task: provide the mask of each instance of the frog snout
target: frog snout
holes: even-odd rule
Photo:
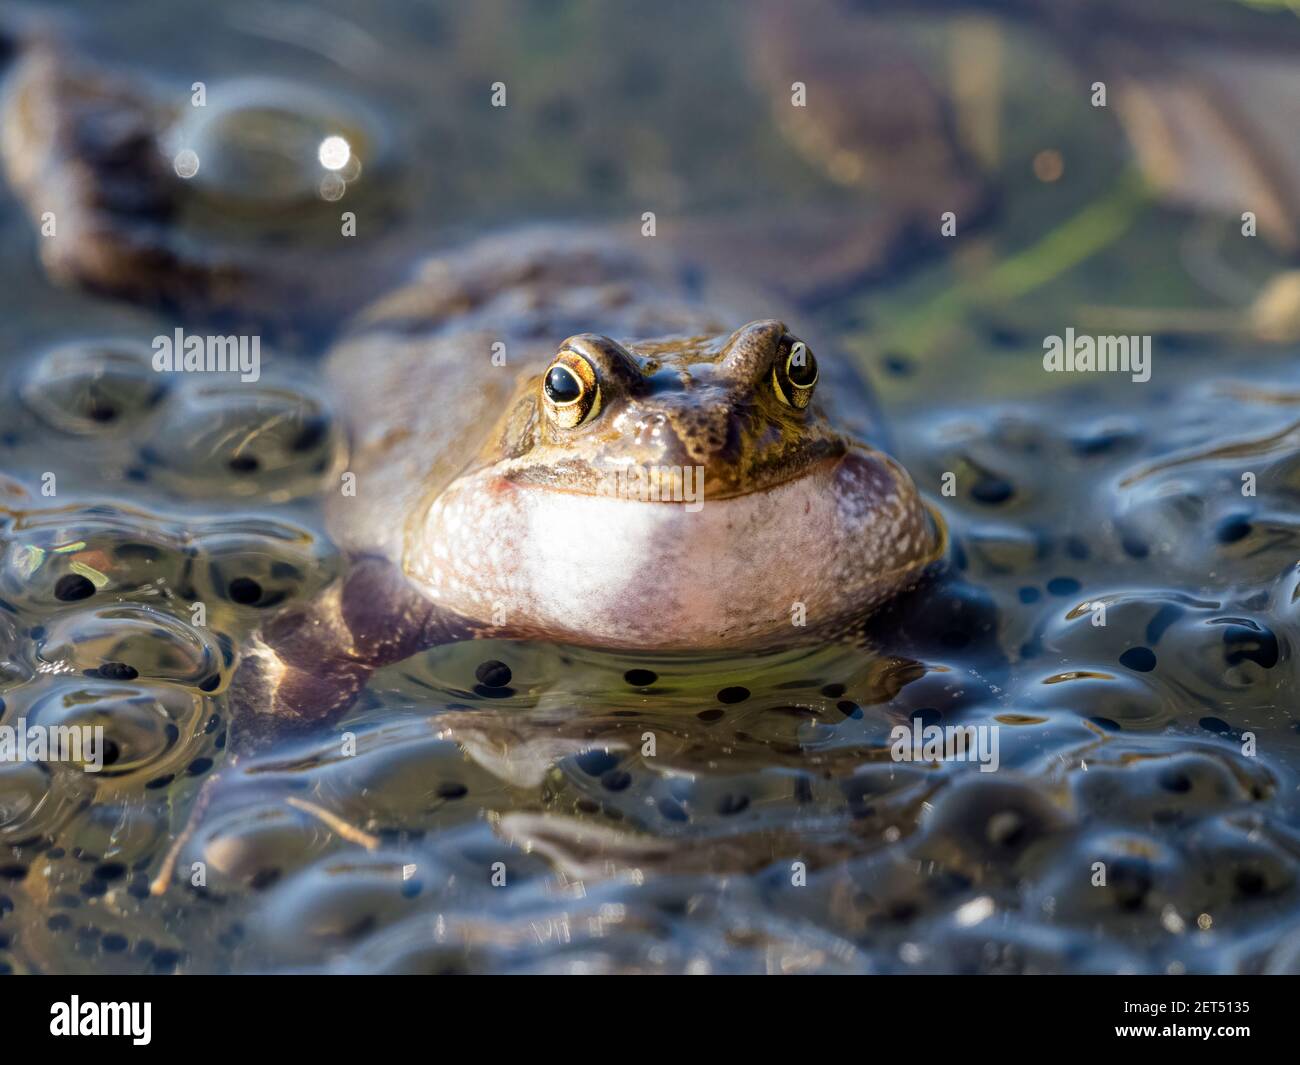
[[[703,466],[715,475],[725,475],[734,465],[739,453],[737,444],[740,434],[736,414],[727,410],[684,410],[668,416],[662,430],[663,453],[668,464]]]

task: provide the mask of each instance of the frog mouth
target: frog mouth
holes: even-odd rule
[[[749,492],[724,500],[698,496],[665,506],[641,506],[589,492],[556,491],[506,480],[494,465],[454,481],[407,530],[403,569],[432,598],[465,617],[486,622],[500,607],[514,633],[597,646],[673,651],[780,643],[790,639],[790,603],[804,603],[808,617],[830,624],[894,593],[934,559],[940,543],[907,473],[884,453],[854,448],[845,455],[810,464],[770,492]]]
[[[757,457],[741,464],[719,463],[610,461],[593,463],[569,458],[549,463],[525,462],[508,464],[498,471],[508,483],[575,494],[616,498],[638,502],[684,505],[688,511],[698,510],[705,500],[725,500],[761,493],[810,475],[847,454],[850,449],[839,440],[813,440],[785,449],[778,455]]]

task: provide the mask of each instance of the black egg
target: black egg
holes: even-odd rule
[[[548,397],[556,404],[564,404],[574,402],[580,397],[582,390],[581,384],[572,371],[565,367],[557,365],[551,368],[545,379],[545,390]]]

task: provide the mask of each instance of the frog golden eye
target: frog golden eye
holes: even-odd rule
[[[813,354],[801,340],[793,343],[788,352],[773,368],[773,385],[778,398],[787,405],[799,409],[805,409],[810,402],[819,376],[817,364]]]
[[[599,413],[601,402],[599,382],[594,367],[584,358],[571,351],[562,351],[544,374],[542,387],[547,411],[552,420],[562,428],[575,428]]]

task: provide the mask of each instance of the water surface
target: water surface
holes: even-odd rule
[[[1300,398],[1294,346],[1179,328],[1179,311],[1225,301],[1204,287],[1206,256],[1253,293],[1283,266],[1261,241],[1242,241],[1232,221],[1164,207],[1139,187],[1118,126],[1089,106],[1067,61],[1019,26],[992,20],[1005,50],[996,218],[953,255],[835,300],[815,312],[879,389],[898,455],[948,520],[954,538],[948,576],[879,619],[873,649],[834,645],[745,659],[626,658],[559,646],[496,642],[441,648],[380,672],[339,730],[228,768],[226,688],[237,649],[267,610],[314,594],[344,567],[324,535],[317,499],[336,475],[343,442],[315,371],[323,337],[282,336],[255,387],[141,372],[137,356],[176,320],[50,287],[35,270],[35,239],[12,200],[0,198],[1,467],[32,493],[55,471],[58,495],[16,508],[0,527],[0,697],[5,720],[103,724],[113,746],[104,774],[32,764],[0,766],[0,972],[392,971],[1291,971],[1300,963],[1295,667]],[[344,5],[194,7],[127,2],[68,15],[100,55],[183,85],[270,71],[358,99],[393,162],[376,179],[404,240],[432,245],[523,219],[681,217],[718,210],[780,211],[846,194],[781,142],[738,47],[736,12],[675,3],[641,11],[564,4],[370,5],[363,22]],[[1170,308],[1168,329],[1154,332],[1152,381],[1043,373],[1042,340],[1107,305]],[[959,760],[900,763],[890,757],[891,729],[905,723],[997,726],[998,772]],[[226,765],[229,776],[180,863],[205,862],[206,884],[151,896],[147,886],[205,782]],[[481,86],[503,77],[519,102],[493,117]],[[1063,152],[1063,176],[1040,181],[1031,163],[1045,149]],[[208,217],[188,219],[193,239],[232,239]]]

